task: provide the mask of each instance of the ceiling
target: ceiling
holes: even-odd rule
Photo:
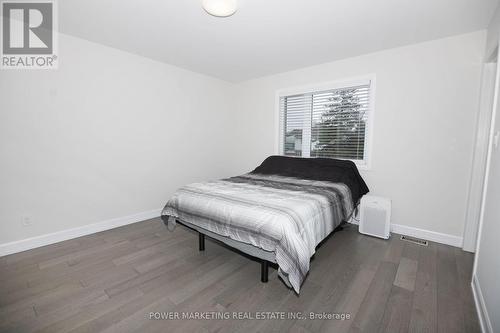
[[[487,27],[499,0],[238,0],[239,5],[236,14],[228,18],[216,18],[209,15],[202,9],[200,0],[59,0],[59,25],[61,32],[229,81],[236,82],[386,49],[478,30]]]

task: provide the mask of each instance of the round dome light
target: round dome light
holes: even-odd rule
[[[211,15],[218,17],[227,17],[232,15],[236,12],[237,8],[237,0],[202,0],[202,5],[205,10]]]

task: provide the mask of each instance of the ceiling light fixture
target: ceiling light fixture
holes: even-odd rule
[[[237,0],[202,0],[202,5],[205,10],[211,15],[218,17],[227,17],[232,15],[236,12],[237,8]]]

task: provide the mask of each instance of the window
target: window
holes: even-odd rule
[[[280,154],[290,156],[335,158],[353,160],[360,166],[369,167],[369,136],[373,113],[373,94],[374,78],[354,81],[333,83],[312,88],[278,92],[279,101],[280,129]]]

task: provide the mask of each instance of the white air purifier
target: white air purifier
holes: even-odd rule
[[[390,235],[391,203],[390,199],[379,197],[366,195],[362,197],[360,205],[360,211],[359,232],[368,235],[385,239],[389,239]]]

